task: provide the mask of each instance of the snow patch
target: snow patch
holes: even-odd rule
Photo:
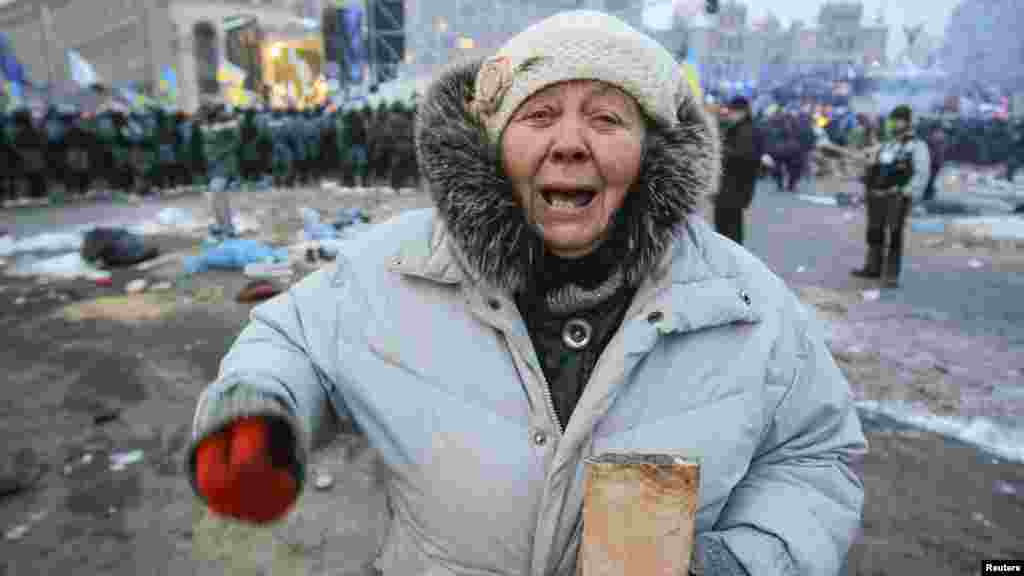
[[[861,400],[856,402],[858,409],[866,413],[880,415],[901,423],[960,440],[998,457],[1024,464],[1024,428],[1006,426],[984,417],[967,418],[936,415],[920,407],[903,403],[887,402],[883,403],[872,400]]]

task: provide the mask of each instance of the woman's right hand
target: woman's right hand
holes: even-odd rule
[[[277,417],[247,416],[233,422],[225,428],[201,441],[195,455],[197,489],[213,512],[251,523],[263,524],[275,521],[284,516],[298,498],[299,481],[296,476],[294,436],[287,423]]]

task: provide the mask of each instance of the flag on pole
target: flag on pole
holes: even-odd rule
[[[165,102],[172,106],[177,104],[177,80],[176,71],[173,66],[168,65],[163,68],[159,82],[160,92]]]
[[[91,64],[87,61],[75,50],[67,50],[68,65],[72,80],[81,87],[87,88],[100,83],[100,78]]]
[[[690,50],[685,61],[682,65],[682,71],[695,97],[697,102],[703,102],[704,98],[700,80],[700,68],[699,63],[694,52]]]
[[[13,110],[24,106],[24,103],[22,86],[19,82],[8,80],[3,84],[5,84],[8,101],[8,109]]]
[[[217,72],[217,81],[220,83],[234,85],[243,85],[248,74],[243,69],[232,63],[226,60],[221,62]]]
[[[17,84],[31,84],[25,73],[24,68],[15,55],[13,47],[9,39],[5,33],[0,32],[0,72],[5,78],[9,82]]]

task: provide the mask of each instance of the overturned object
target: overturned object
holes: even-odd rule
[[[640,574],[671,576],[684,576],[688,575],[693,546],[700,477],[699,461],[671,454],[606,453],[585,460],[583,531],[579,562],[583,576],[630,576]]]

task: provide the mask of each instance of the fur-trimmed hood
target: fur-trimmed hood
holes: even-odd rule
[[[427,181],[433,199],[464,264],[472,269],[468,272],[492,286],[513,294],[523,290],[528,282],[540,243],[501,167],[499,147],[491,142],[483,125],[471,114],[468,104],[473,95],[475,79],[481,60],[451,66],[434,81],[418,108],[414,140],[420,169]],[[618,244],[628,284],[637,285],[650,274],[677,235],[681,223],[697,209],[699,198],[716,192],[720,171],[720,144],[716,124],[694,98],[688,98],[679,110],[679,124],[673,127],[649,125],[645,155],[640,175],[616,217],[617,235],[610,239]]]

